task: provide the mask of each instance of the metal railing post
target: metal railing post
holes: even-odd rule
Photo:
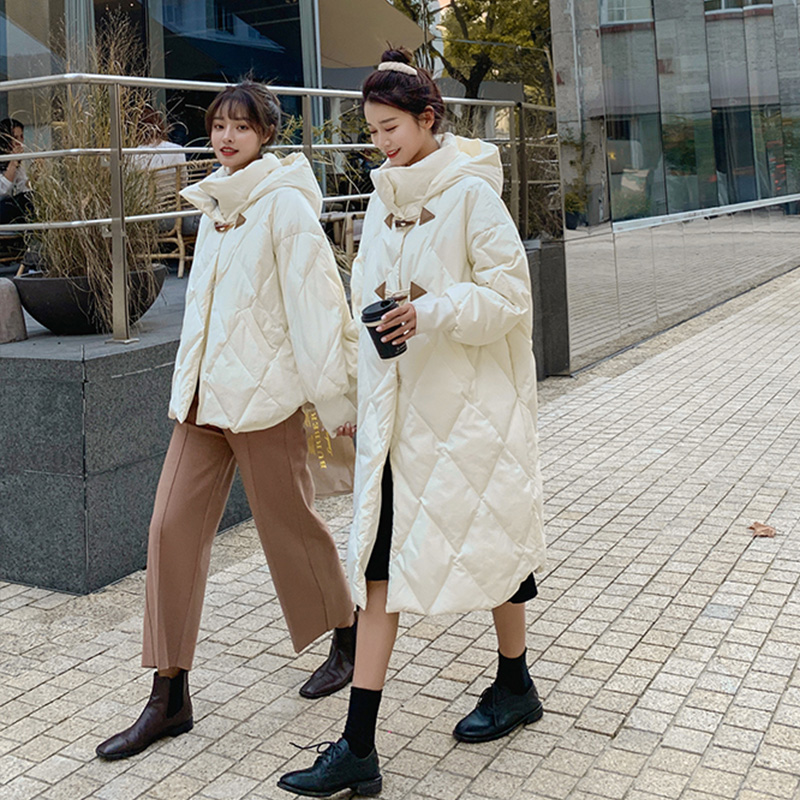
[[[126,343],[131,341],[128,308],[128,288],[127,281],[125,216],[123,186],[120,87],[118,83],[109,84],[110,139],[111,215],[112,265],[112,329],[114,342]]]
[[[519,178],[520,204],[519,211],[520,217],[519,228],[522,240],[528,239],[530,232],[529,209],[529,168],[526,143],[527,135],[525,121],[525,109],[520,103],[517,107],[519,125],[518,129],[519,143],[518,147],[519,163]]]
[[[313,163],[313,113],[312,98],[308,93],[302,96],[301,110],[302,108],[302,127],[303,151],[310,163]]]
[[[520,186],[519,163],[518,130],[517,116],[521,108],[517,105],[510,109],[509,130],[509,137],[511,149],[510,170],[511,174],[510,211],[518,230],[520,230]]]

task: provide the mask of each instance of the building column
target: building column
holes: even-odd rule
[[[299,4],[301,31],[301,42],[303,66],[303,82],[306,87],[321,88],[321,75],[318,0],[299,0]]]
[[[89,71],[91,61],[90,54],[95,46],[94,8],[91,0],[65,0],[66,57],[68,69],[73,72],[85,72]]]

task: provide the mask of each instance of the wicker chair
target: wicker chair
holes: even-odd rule
[[[5,264],[12,264],[20,262],[20,266],[16,274],[19,275],[24,269],[24,265],[21,263],[25,252],[25,242],[23,234],[6,234],[0,235],[0,265]]]
[[[173,165],[152,170],[156,195],[156,199],[154,213],[166,213],[186,210],[192,208],[180,195],[181,189],[206,177],[211,173],[217,163],[215,159],[191,160],[183,164]],[[150,255],[151,260],[160,260],[174,258],[178,260],[178,277],[183,277],[186,265],[193,257],[186,247],[192,244],[196,238],[196,227],[191,227],[186,224],[191,217],[176,217],[163,220],[158,236],[159,252]],[[172,249],[164,249],[164,245],[172,245]]]

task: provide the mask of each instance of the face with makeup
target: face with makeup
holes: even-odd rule
[[[393,106],[367,101],[364,106],[364,112],[372,141],[388,158],[392,166],[408,166],[418,162],[437,149],[439,145],[433,135],[434,113],[429,107],[418,116]]]
[[[261,133],[246,119],[235,116],[235,109],[227,108],[220,109],[220,114],[213,119],[210,136],[212,146],[220,163],[233,173],[245,167],[260,157],[262,146],[268,141],[268,137]]]

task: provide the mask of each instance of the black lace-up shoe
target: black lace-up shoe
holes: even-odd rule
[[[278,782],[278,787],[295,794],[313,797],[327,797],[349,788],[359,795],[378,795],[382,788],[382,778],[379,768],[378,754],[374,748],[366,758],[359,758],[350,751],[348,743],[344,738],[335,743],[327,742],[311,747],[318,749],[324,745],[328,745],[320,754],[311,768],[288,773],[282,776]]]
[[[543,716],[543,706],[534,685],[523,695],[516,695],[505,687],[494,683],[483,692],[475,709],[458,723],[453,732],[454,737],[460,741],[474,743],[490,741],[500,738],[510,733],[520,725],[537,721]]]

